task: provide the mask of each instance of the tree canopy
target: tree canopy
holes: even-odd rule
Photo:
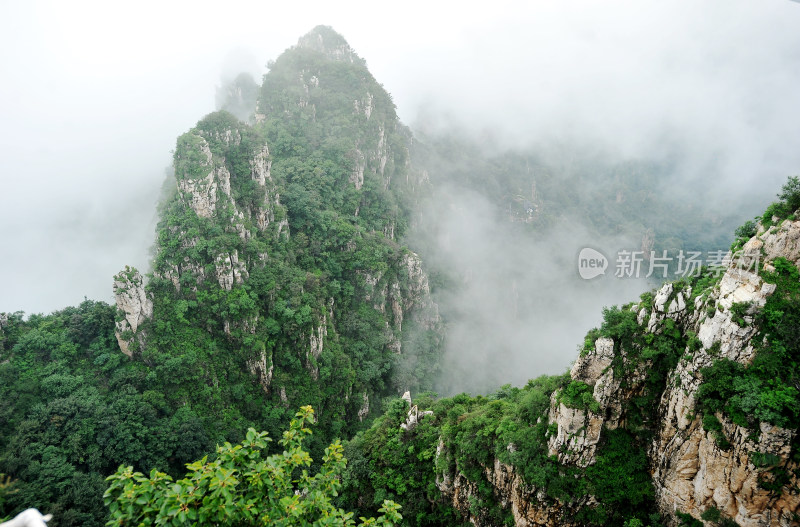
[[[110,512],[109,526],[139,525],[201,525],[346,526],[357,525],[352,514],[334,506],[333,500],[342,484],[340,478],[346,466],[342,445],[337,440],[327,448],[319,471],[312,476],[308,470],[312,463],[311,455],[302,448],[303,439],[312,434],[309,426],[315,419],[311,406],[304,406],[297,413],[280,441],[283,451],[266,457],[267,447],[271,440],[267,433],[249,429],[243,442],[234,446],[229,443],[217,447],[215,459],[209,462],[208,456],[187,465],[189,471],[184,478],[175,481],[167,474],[153,469],[148,477],[128,466],[120,466],[116,473],[109,477],[110,486],[104,495],[104,501]],[[359,526],[390,526],[402,520],[397,503],[386,500],[380,510],[382,514],[376,518],[360,518]]]

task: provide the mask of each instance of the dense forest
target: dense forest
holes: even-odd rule
[[[699,348],[697,336],[667,319],[659,332],[646,333],[631,306],[604,308],[602,325],[589,333],[580,348],[589,354],[598,339],[614,339],[614,373],[650,371],[623,404],[624,423],[603,434],[594,462],[582,468],[563,463],[547,448],[556,426],[546,418],[554,400],[568,408],[601,412],[589,385],[565,375],[539,376],[521,387],[495,385],[487,392],[438,397],[448,331],[460,318],[443,301],[467,281],[439,257],[436,217],[430,213],[430,199],[440,200],[453,186],[483,195],[518,244],[532,243],[568,222],[579,222],[597,236],[625,235],[649,250],[707,250],[730,246],[732,226],[743,221],[735,212],[693,207],[680,192],[666,196],[657,191],[675,169],[675,160],[624,160],[539,147],[497,152],[464,135],[413,131],[399,122],[392,99],[340,35],[321,25],[276,59],[260,84],[243,74],[218,92],[218,109],[178,138],[161,201],[151,269],[143,273],[128,266],[113,279],[117,306],[92,300],[49,314],[0,313],[0,520],[31,506],[53,515],[52,526],[124,525],[162,521],[177,525],[272,522],[295,506],[299,512],[282,524],[347,524],[364,515],[366,524],[460,525],[477,518],[482,525],[514,524],[514,515],[483,474],[496,461],[512,466],[543,503],[560,503],[580,525],[667,525],[656,503],[647,452],[658,427],[655,409],[681,359]],[[738,306],[739,316],[759,328],[761,347],[750,366],[722,358],[705,368],[696,406],[704,427],[724,445],[726,436],[717,414],[753,431],[763,423],[794,430],[800,426],[797,360],[798,277],[795,262],[780,259],[761,277],[778,289],[758,315]],[[790,179],[778,201],[761,217],[736,230],[736,249],[762,229],[792,218],[798,207],[797,179]],[[689,305],[719,286],[721,273],[706,268],[702,274],[676,283],[674,291],[690,291]],[[226,472],[268,478],[271,486],[212,493]],[[444,473],[472,484],[467,513],[442,495]],[[217,501],[193,501],[188,489],[202,488]],[[652,309],[654,293],[644,293],[635,307]],[[255,505],[262,491],[277,508]],[[167,480],[185,487],[170,498]],[[410,415],[406,391],[413,395],[414,421]],[[185,490],[187,510],[174,505]],[[494,350],[482,349],[490,362]]]

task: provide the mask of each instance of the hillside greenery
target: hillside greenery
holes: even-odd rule
[[[3,326],[3,348],[14,352],[10,360],[0,361],[0,430],[0,472],[7,474],[12,481],[0,510],[0,518],[33,506],[56,516],[56,525],[99,526],[105,523],[106,511],[101,497],[106,487],[105,479],[121,462],[148,471],[153,465],[177,469],[208,451],[212,444],[201,419],[191,408],[170,409],[159,387],[149,377],[148,368],[141,362],[128,360],[119,350],[114,334],[115,308],[100,302],[86,301],[75,308],[68,308],[47,316],[33,315],[26,320],[13,314]]]
[[[391,499],[403,505],[405,519],[408,525],[461,525],[464,520],[442,502],[435,481],[460,474],[477,487],[477,494],[470,506],[470,513],[491,525],[514,525],[509,510],[502,508],[484,474],[496,459],[515,468],[526,483],[541,491],[547,503],[566,502],[582,525],[621,525],[627,521],[640,521],[654,527],[662,524],[655,505],[646,452],[655,425],[653,409],[687,341],[673,325],[667,324],[664,331],[656,335],[643,333],[636,321],[636,314],[629,309],[609,308],[604,311],[604,322],[592,335],[613,338],[617,344],[614,367],[624,387],[630,370],[645,362],[652,372],[644,384],[627,387],[639,393],[624,409],[623,419],[629,423],[625,428],[604,431],[594,465],[584,468],[561,464],[548,450],[548,438],[556,431],[547,419],[553,393],[557,391],[557,400],[567,406],[593,411],[599,409],[586,384],[570,380],[569,375],[538,377],[522,388],[506,386],[492,395],[475,397],[465,394],[439,399],[424,395],[415,401],[419,408],[432,410],[434,415],[424,418],[410,433],[400,429],[409,406],[403,401],[395,401],[370,429],[360,433],[345,446],[345,454],[351,462],[346,475],[343,495],[346,502],[362,504],[364,513],[375,511],[383,499]],[[597,503],[588,507],[581,499],[592,495]]]
[[[187,466],[189,471],[184,478],[175,481],[169,475],[152,469],[149,478],[130,467],[120,466],[116,473],[106,479],[111,483],[103,496],[112,516],[107,525],[226,525],[249,526],[263,525],[286,526],[355,526],[353,514],[337,508],[331,502],[341,484],[340,476],[346,464],[340,442],[335,442],[326,449],[319,472],[312,476],[307,471],[313,460],[303,448],[303,440],[312,433],[310,427],[314,419],[313,409],[307,406],[301,408],[280,440],[283,452],[268,457],[264,455],[271,438],[250,428],[241,444],[234,446],[229,443],[217,447],[215,459],[208,462],[208,456]],[[403,520],[396,504],[386,500],[378,511],[383,514],[377,518],[361,518],[360,526],[391,526]]]
[[[421,390],[436,374],[441,335],[435,321],[423,326],[410,305],[424,301],[409,280],[409,251],[400,244],[415,191],[407,162],[410,133],[398,122],[392,101],[361,61],[339,61],[328,51],[298,46],[287,50],[271,67],[258,91],[258,122],[244,123],[227,111],[212,112],[176,141],[172,172],[161,201],[152,268],[146,287],[154,313],[131,337],[132,360],[121,354],[114,335],[114,324],[124,319],[115,307],[93,301],[48,316],[12,314],[2,328],[0,427],[0,470],[14,482],[0,510],[0,518],[32,505],[56,515],[52,525],[102,525],[107,514],[101,501],[106,478],[121,464],[145,474],[154,468],[178,479],[187,464],[225,443],[240,443],[249,427],[279,438],[295,407],[309,405],[317,411],[316,433],[304,442],[317,470],[326,447],[336,438],[352,436],[380,411],[381,399],[402,389]],[[215,207],[206,215],[193,210],[191,188],[208,193]],[[259,158],[270,169],[264,186],[254,176]],[[252,86],[242,77],[237,82],[244,105]],[[360,189],[350,181],[357,164],[364,167]],[[231,267],[232,284],[217,279],[225,266]],[[370,110],[354,111],[353,100],[365,101]],[[405,316],[401,327],[393,307],[396,302]],[[131,279],[136,271],[128,268],[118,279]],[[257,373],[252,366],[263,359],[264,368]],[[330,39],[326,27],[314,31]],[[241,115],[243,107],[227,106]]]
[[[376,511],[381,499],[389,498],[403,505],[407,525],[460,525],[466,520],[444,504],[437,485],[451,486],[455,478],[464,478],[471,491],[469,513],[485,524],[514,525],[508,509],[503,507],[485,473],[498,461],[510,465],[546,504],[556,504],[581,525],[657,526],[666,524],[657,511],[647,452],[657,426],[658,404],[676,366],[703,347],[698,337],[666,317],[652,333],[636,320],[639,309],[653,307],[654,293],[643,293],[635,309],[630,305],[603,309],[603,325],[588,332],[581,353],[588,353],[600,336],[614,339],[613,371],[622,392],[629,394],[617,419],[624,426],[603,430],[594,463],[586,468],[562,464],[548,451],[548,438],[556,433],[555,424],[547,422],[551,401],[592,413],[600,410],[589,386],[566,375],[536,378],[522,388],[506,386],[492,395],[475,397],[465,394],[439,399],[426,394],[414,401],[420,408],[434,411],[410,432],[401,429],[409,405],[396,400],[368,431],[361,432],[346,445],[345,452],[354,462],[349,466],[343,495],[346,502],[359,504],[365,511]],[[763,308],[751,316],[749,304],[734,304],[731,310],[735,322],[757,326],[755,359],[747,366],[721,357],[702,370],[695,411],[701,418],[702,424],[724,450],[730,445],[717,415],[724,415],[736,424],[752,430],[757,441],[759,422],[797,430],[800,395],[798,391],[800,277],[796,264],[777,257],[770,268],[760,269],[762,279],[777,286]],[[718,284],[722,274],[714,268],[703,268],[699,274],[673,283],[673,295],[692,288],[686,307],[693,311],[695,298],[705,298]],[[762,487],[778,492],[790,479],[785,467],[777,466],[777,455],[752,453]],[[788,209],[798,194],[796,178],[790,178],[779,197],[778,207]],[[702,518],[717,525],[736,525],[716,509],[707,509]],[[699,520],[678,511],[678,519],[686,525],[700,525]],[[736,235],[755,234],[755,227],[746,224]],[[718,342],[706,351],[713,356],[720,351]],[[800,454],[793,444],[792,459],[800,461]],[[591,504],[585,502],[586,495],[594,497]]]
[[[463,525],[464,519],[441,497],[436,478],[458,473],[476,486],[471,512],[496,526],[510,523],[482,473],[496,458],[512,466],[549,501],[576,505],[576,520],[585,525],[660,525],[645,450],[652,437],[656,405],[674,366],[697,347],[698,339],[667,320],[656,334],[643,332],[629,306],[604,309],[602,326],[588,333],[584,348],[600,336],[615,338],[614,372],[634,395],[623,410],[626,426],[604,433],[595,464],[583,469],[564,466],[548,452],[547,439],[555,432],[546,418],[554,392],[558,403],[592,412],[600,409],[588,386],[565,375],[537,377],[522,388],[506,386],[489,395],[461,394],[443,399],[428,391],[439,374],[444,328],[427,309],[411,274],[405,236],[419,223],[418,204],[435,187],[422,172],[440,173],[442,181],[455,179],[493,200],[524,236],[536,236],[577,215],[600,232],[645,234],[658,224],[653,248],[713,248],[729,242],[710,215],[660,201],[654,189],[671,167],[647,162],[578,163],[567,170],[561,161],[527,151],[487,156],[461,139],[423,137],[418,141],[398,120],[392,99],[340,37],[324,26],[311,32],[329,47],[293,46],[272,63],[260,86],[246,76],[237,78],[222,96],[221,110],[206,116],[176,142],[172,171],[161,203],[147,291],[154,313],[131,337],[131,359],[121,352],[114,329],[125,317],[115,306],[89,300],[48,315],[13,313],[0,317],[0,519],[32,506],[54,515],[51,527],[221,522],[221,514],[244,525],[260,521],[346,525],[363,516],[365,526],[401,522],[410,525]],[[708,430],[721,431],[716,412],[754,430],[760,422],[798,427],[799,274],[790,262],[775,260],[775,269],[761,274],[778,289],[754,318],[738,306],[738,317],[759,327],[759,353],[749,368],[721,360],[705,371],[697,407]],[[218,187],[214,212],[206,217],[193,210],[188,187],[202,185],[209,174],[229,176],[230,196]],[[762,219],[762,226],[790,217],[798,204],[800,184],[794,177]],[[432,410],[411,432],[402,429],[409,407],[396,396],[409,388],[420,410]],[[708,270],[675,286],[693,286],[693,298],[714,286],[717,278]],[[459,286],[446,269],[434,269],[433,289]],[[270,164],[270,175],[264,186],[253,176],[257,159]],[[573,193],[591,180],[613,182],[593,192]],[[645,382],[630,384],[631,373],[646,366]],[[755,231],[754,221],[735,233],[740,240]],[[220,280],[222,266],[231,267],[231,283]],[[309,433],[310,407],[315,409],[315,434]],[[434,250],[431,240],[420,242],[421,253]],[[592,506],[578,507],[586,495],[596,498]],[[652,294],[644,294],[640,306],[652,301]]]

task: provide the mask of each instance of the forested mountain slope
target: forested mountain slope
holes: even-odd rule
[[[602,327],[590,331],[568,375],[536,378],[520,389],[508,386],[487,397],[463,395],[437,400],[423,394],[413,405],[399,399],[368,431],[358,434],[345,449],[350,460],[347,499],[370,511],[372,500],[393,499],[402,504],[406,521],[412,525],[547,525],[658,525],[790,526],[800,522],[800,453],[797,437],[800,425],[800,235],[800,178],[790,178],[777,203],[770,206],[757,225],[748,221],[740,230],[727,265],[709,269],[642,295],[638,302],[605,309]]]
[[[436,370],[439,318],[419,258],[396,242],[408,225],[409,207],[423,182],[409,164],[410,133],[398,122],[391,99],[370,75],[362,60],[331,30],[320,26],[277,59],[264,79],[252,127],[223,111],[208,116],[178,139],[174,163],[176,188],[163,205],[152,278],[147,283],[131,268],[116,277],[117,305],[126,315],[119,325],[120,347],[153,368],[171,386],[163,386],[177,404],[187,400],[203,406],[202,415],[214,415],[217,408],[236,408],[222,429],[240,429],[239,415],[246,420],[284,421],[283,409],[309,403],[316,408],[327,438],[350,433],[384,395],[427,384]]]
[[[53,525],[102,525],[102,480],[122,463],[147,473],[153,466],[175,473],[222,441],[238,442],[251,425],[278,438],[300,405],[312,405],[318,421],[310,448],[316,459],[334,437],[349,437],[380,411],[382,398],[429,387],[437,369],[442,325],[419,257],[398,242],[408,227],[411,207],[426,184],[421,172],[410,165],[411,133],[398,121],[393,102],[341,36],[326,27],[317,27],[276,60],[263,80],[249,125],[223,110],[209,115],[177,140],[171,179],[161,205],[151,274],[127,267],[113,279],[118,309],[94,301],[44,317],[4,316],[2,326],[0,421],[0,471],[17,480],[0,516],[34,505],[56,515]],[[253,86],[233,91],[243,117]]]
[[[408,525],[601,524],[657,525],[676,521],[673,510],[743,522],[747,515],[790,525],[796,512],[797,381],[796,363],[796,218],[790,215],[800,204],[786,201],[770,209],[756,238],[748,225],[738,244],[761,245],[771,266],[757,274],[707,273],[644,295],[637,305],[606,310],[603,327],[590,333],[572,376],[540,377],[521,389],[507,386],[490,396],[460,395],[442,400],[428,391],[449,374],[479,393],[509,371],[528,378],[534,369],[503,354],[519,340],[500,343],[508,327],[521,326],[545,311],[562,317],[552,294],[575,303],[560,287],[563,277],[534,272],[524,253],[497,252],[491,256],[513,261],[513,275],[490,259],[484,276],[493,277],[502,304],[514,304],[514,317],[498,312],[508,325],[462,316],[469,308],[482,315],[494,309],[486,295],[460,296],[477,274],[444,255],[441,216],[496,222],[499,242],[538,249],[543,238],[564,249],[571,225],[579,224],[592,236],[620,235],[645,249],[714,249],[725,237],[718,230],[729,220],[676,199],[659,199],[652,187],[670,175],[670,167],[654,162],[584,157],[572,164],[532,152],[481,150],[479,143],[413,132],[399,122],[392,99],[341,36],[320,25],[274,61],[260,84],[243,74],[218,92],[218,110],[179,137],[161,202],[151,270],[124,269],[112,279],[117,306],[91,301],[47,315],[0,314],[0,472],[12,481],[0,480],[0,519],[30,506],[55,515],[50,526],[102,526],[108,515],[101,498],[109,477],[122,463],[147,474],[155,467],[174,476],[224,442],[241,443],[251,426],[277,439],[300,406],[311,405],[318,422],[307,446],[316,462],[333,438],[349,439],[341,507],[371,516],[386,497],[399,502]],[[480,194],[495,207],[483,217],[447,192],[455,186]],[[516,277],[526,274],[536,294],[518,296]],[[710,492],[715,471],[723,473],[729,492]],[[454,328],[470,325],[479,338],[458,341]],[[459,248],[486,254],[488,246],[471,239]],[[408,390],[415,396],[412,417],[406,400],[396,398]],[[709,459],[717,469],[695,467],[696,459]],[[446,342],[456,343],[449,358],[442,354]]]

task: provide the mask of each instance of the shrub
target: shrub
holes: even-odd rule
[[[702,422],[704,430],[711,432],[715,439],[717,446],[725,451],[731,446],[724,433],[722,424],[714,414],[706,414],[703,418],[703,422]]]
[[[776,455],[771,453],[751,452],[750,455],[751,462],[758,468],[762,468],[776,466],[781,462],[781,458]]]
[[[341,486],[340,476],[346,464],[339,441],[327,448],[319,472],[312,477],[307,470],[313,460],[302,447],[303,438],[312,434],[307,425],[313,422],[313,408],[306,406],[301,408],[280,441],[285,451],[268,457],[264,455],[270,439],[266,433],[249,429],[243,442],[236,446],[226,443],[217,449],[217,459],[209,462],[207,457],[186,466],[190,470],[183,479],[175,481],[169,476],[154,469],[148,478],[128,467],[121,466],[108,480],[111,484],[103,496],[111,517],[108,525],[150,524],[167,525],[184,525],[188,523],[236,525],[355,525],[352,515],[334,507],[331,501]],[[391,525],[400,521],[399,506],[386,500],[380,510],[384,514],[378,518],[363,519],[359,525]]]
[[[603,336],[598,328],[594,328],[588,332],[584,338],[584,343],[579,349],[579,355],[584,356],[594,351],[595,347],[595,341]]]
[[[600,406],[593,396],[593,389],[587,384],[583,382],[573,380],[558,394],[558,401],[570,408],[586,410],[596,413],[600,412]]]
[[[676,517],[679,519],[680,523],[679,522],[680,527],[702,527],[704,526],[703,522],[699,521],[689,514],[680,511],[676,511]]]
[[[591,492],[606,511],[607,516],[597,523],[619,525],[619,519],[643,513],[654,496],[654,489],[648,471],[648,464],[646,450],[629,431],[622,429],[604,430],[604,440],[598,451],[596,463],[586,469],[586,477],[590,480]]]
[[[796,176],[790,176],[787,181],[783,186],[781,192],[778,196],[787,206],[790,213],[800,208],[800,177]]]
[[[735,236],[738,238],[751,238],[756,235],[757,231],[757,224],[753,220],[749,220],[735,230]]]
[[[800,177],[796,176],[791,176],[783,186],[781,191],[778,195],[780,201],[772,203],[766,210],[762,217],[762,224],[766,227],[773,225],[772,218],[784,219],[789,217],[793,212],[800,208]]]
[[[721,511],[714,507],[708,507],[701,515],[701,519],[707,521],[714,522],[718,522],[721,517]]]
[[[731,247],[731,251],[735,253],[738,250],[751,238],[757,234],[758,225],[754,220],[749,220],[735,230],[735,234],[736,238]]]
[[[744,317],[748,314],[748,310],[752,307],[753,303],[751,300],[747,302],[739,302],[733,303],[730,310],[732,315],[732,318],[735,323],[741,327],[744,327],[748,325]]]
[[[777,217],[779,220],[787,217],[791,212],[786,204],[782,202],[774,202],[768,206],[761,219],[762,224],[766,227],[773,225],[773,217]]]

